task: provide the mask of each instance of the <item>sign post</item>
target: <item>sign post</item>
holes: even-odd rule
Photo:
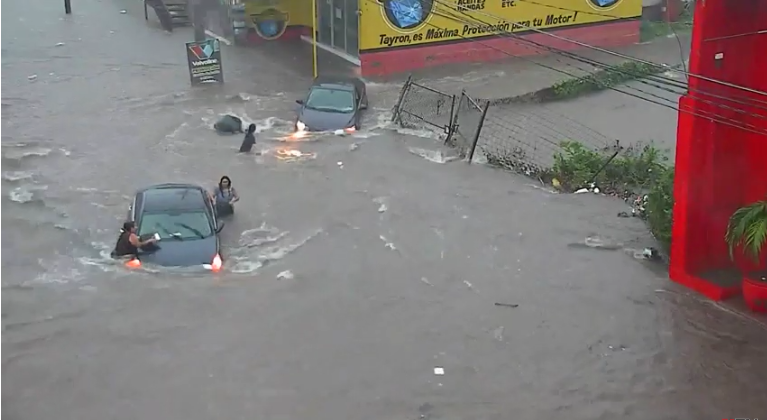
[[[191,42],[186,43],[186,50],[191,86],[196,86],[204,83],[215,82],[224,83],[223,70],[221,56],[220,42],[215,39],[206,39],[208,40]]]

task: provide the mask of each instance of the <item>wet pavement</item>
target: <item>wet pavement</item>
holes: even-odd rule
[[[293,103],[309,82],[303,69],[286,68],[257,50],[224,50],[225,86],[190,89],[182,44],[193,37],[189,28],[167,34],[144,22],[141,3],[127,0],[75,0],[71,17],[46,2],[11,0],[3,4],[2,118],[2,252],[3,404],[10,419],[355,419],[549,419],[559,415],[572,419],[696,419],[767,416],[767,329],[760,324],[688,293],[634,255],[650,241],[640,221],[613,217],[625,204],[605,197],[555,195],[526,178],[438,156],[438,142],[426,133],[393,130],[386,121],[399,84],[370,84],[371,108],[361,131],[350,137],[320,136],[304,142],[283,142],[291,123]],[[231,176],[243,199],[222,233],[226,269],[217,275],[163,270],[128,271],[107,258],[133,190],[155,182],[188,181],[210,185],[223,174]],[[209,128],[219,115],[230,112],[259,125],[259,155],[237,155],[240,137],[220,137]]]

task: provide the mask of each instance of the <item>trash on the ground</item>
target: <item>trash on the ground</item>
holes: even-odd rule
[[[65,44],[64,42],[60,42],[56,44],[56,47],[64,46]]]
[[[558,189],[561,188],[561,184],[559,180],[557,178],[553,178],[552,181],[552,186]]]
[[[390,242],[382,235],[380,235],[379,238],[385,243],[385,247],[391,249],[391,250],[395,250],[397,249],[394,245],[394,244]]]
[[[281,272],[277,275],[277,279],[280,280],[290,280],[294,278],[294,274],[290,270],[286,270]]]
[[[337,163],[337,167],[338,166],[341,168],[343,168],[343,163],[342,161],[338,161]]]
[[[378,209],[378,212],[381,213],[385,212],[388,209],[386,205],[382,203]]]
[[[123,14],[127,14],[127,10],[121,10],[120,13]]]
[[[359,147],[358,143],[352,143],[349,147],[349,151],[354,151],[358,149]]]
[[[433,285],[426,277],[421,277],[421,282],[422,282],[430,286],[434,286]]]
[[[334,132],[335,135],[342,135],[344,134],[344,130],[340,129],[336,130]]]
[[[37,79],[38,76],[35,74],[28,76],[28,80],[33,80]]]
[[[622,211],[617,214],[617,217],[623,218],[627,218],[632,217],[627,213],[629,212]]]
[[[645,259],[655,261],[661,260],[661,257],[660,253],[656,248],[652,247],[647,247],[643,250],[642,254]]]
[[[575,191],[574,194],[580,194],[589,192],[589,189],[587,188],[582,188],[580,189]]]
[[[506,307],[515,308],[519,306],[518,304],[503,303],[497,302],[496,301],[495,306],[499,306]]]
[[[494,337],[497,341],[502,342],[504,341],[504,337],[503,335],[504,331],[504,327],[502,326],[500,326],[493,331],[494,335]]]
[[[445,371],[443,367],[435,367],[434,370],[434,374],[440,376],[444,375],[445,373]]]
[[[599,194],[600,193],[600,189],[596,187],[594,188],[593,188],[592,192],[596,194]]]

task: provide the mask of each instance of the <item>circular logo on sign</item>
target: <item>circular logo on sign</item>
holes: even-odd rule
[[[289,17],[288,13],[272,8],[270,8],[258,14],[251,15],[251,19],[257,34],[261,37],[267,40],[271,40],[279,38],[285,31],[288,25]]]
[[[381,5],[382,15],[389,25],[394,29],[400,32],[409,32],[417,30],[427,21],[431,14],[433,5],[433,0],[377,0]]]
[[[608,11],[614,9],[622,0],[585,0],[593,9],[601,11]]]

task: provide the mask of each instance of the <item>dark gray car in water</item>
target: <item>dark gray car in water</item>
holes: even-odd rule
[[[135,221],[139,237],[146,238],[156,234],[160,237],[159,241],[142,249],[138,257],[141,262],[165,266],[182,267],[203,267],[217,272],[221,267],[220,244],[218,236],[224,225],[218,221],[215,209],[206,190],[198,185],[169,183],[151,186],[137,191],[128,213],[129,219]]]
[[[354,131],[360,129],[362,111],[366,109],[368,105],[365,83],[359,78],[321,76],[316,78],[305,99],[295,101],[300,105],[295,124],[296,131],[332,131],[339,130]]]

